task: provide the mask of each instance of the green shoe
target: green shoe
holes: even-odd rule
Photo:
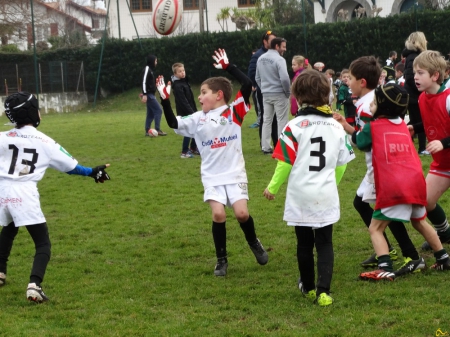
[[[316,303],[320,306],[322,306],[322,307],[331,305],[334,301],[332,297],[329,295],[325,293],[321,293],[316,299]]]
[[[316,291],[315,289],[308,291],[306,291],[303,287],[303,285],[300,278],[298,281],[298,287],[301,292],[303,296],[312,301],[312,302],[316,300]]]
[[[389,254],[392,261],[396,261],[398,258],[397,252],[395,248],[391,247],[389,251]]]

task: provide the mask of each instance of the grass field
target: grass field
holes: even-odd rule
[[[200,158],[180,159],[182,137],[174,134],[163,121],[163,130],[169,133],[167,137],[143,137],[145,106],[139,103],[134,90],[100,102],[96,108],[89,107],[78,113],[45,115],[39,129],[59,142],[83,165],[90,167],[109,162],[111,181],[97,185],[91,178],[71,176],[49,169],[39,186],[43,211],[46,215],[52,242],[52,256],[43,286],[51,301],[39,306],[26,301],[25,293],[35,247],[26,230],[19,230],[9,263],[7,284],[0,290],[0,336],[349,336],[438,336],[450,331],[448,286],[450,274],[427,270],[421,274],[409,275],[394,282],[370,283],[356,280],[361,270],[359,263],[373,253],[368,232],[352,205],[355,192],[365,172],[364,155],[357,151],[357,158],[350,164],[339,187],[341,202],[341,219],[334,227],[335,266],[332,285],[333,305],[326,308],[318,307],[302,297],[297,288],[296,242],[294,232],[282,220],[286,185],[282,188],[274,201],[269,202],[261,195],[276,167],[276,161],[260,153],[258,131],[247,127],[255,121],[255,113],[251,111],[243,125],[244,153],[249,181],[249,209],[254,219],[258,236],[269,251],[269,262],[265,267],[257,264],[232,213],[227,211],[229,266],[226,278],[213,277],[215,255],[211,232],[210,208],[202,202],[203,191],[200,179]],[[424,239],[408,225],[409,232],[417,248]],[[1,131],[9,129],[5,115],[0,118]],[[444,210],[450,211],[447,193],[441,200]],[[428,265],[435,263],[432,254],[424,255]],[[423,158],[424,171],[429,166],[430,158]],[[398,247],[389,231],[388,237]]]

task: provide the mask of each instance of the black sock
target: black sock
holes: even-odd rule
[[[30,283],[35,283],[36,285],[36,286],[40,287],[40,283],[42,282],[41,278],[40,278],[37,276],[32,275],[31,277],[30,275]]]
[[[212,231],[214,243],[216,251],[216,255],[218,259],[225,258],[225,260],[227,256],[226,243],[226,222],[219,223],[213,221],[212,226]]]
[[[435,259],[436,257],[436,262],[440,264],[444,264],[445,263],[449,260],[449,256],[445,249],[443,249],[439,251],[434,253]]]
[[[245,235],[245,237],[249,245],[254,244],[257,240],[256,232],[255,231],[253,218],[249,215],[249,217],[247,221],[243,223],[240,223],[240,226]]]

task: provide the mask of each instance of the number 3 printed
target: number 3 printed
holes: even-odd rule
[[[316,138],[311,138],[311,144],[319,143],[320,144],[319,149],[319,151],[310,151],[310,156],[315,157],[319,157],[319,165],[317,166],[309,166],[309,170],[312,171],[320,171],[325,167],[326,163],[326,159],[324,155],[323,154],[325,153],[326,149],[326,145],[325,141],[323,141],[322,137],[314,137]]]

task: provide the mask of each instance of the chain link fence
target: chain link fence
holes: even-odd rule
[[[37,73],[38,77],[37,84],[39,89],[39,93],[64,93],[73,92],[77,93],[85,91],[84,66],[82,61],[73,62],[63,61],[53,61],[49,62],[42,62],[37,64]],[[3,64],[0,68],[1,89],[0,94],[6,96],[14,92],[21,91],[27,91],[32,93],[36,93],[36,85],[34,64],[26,63],[11,63]]]

